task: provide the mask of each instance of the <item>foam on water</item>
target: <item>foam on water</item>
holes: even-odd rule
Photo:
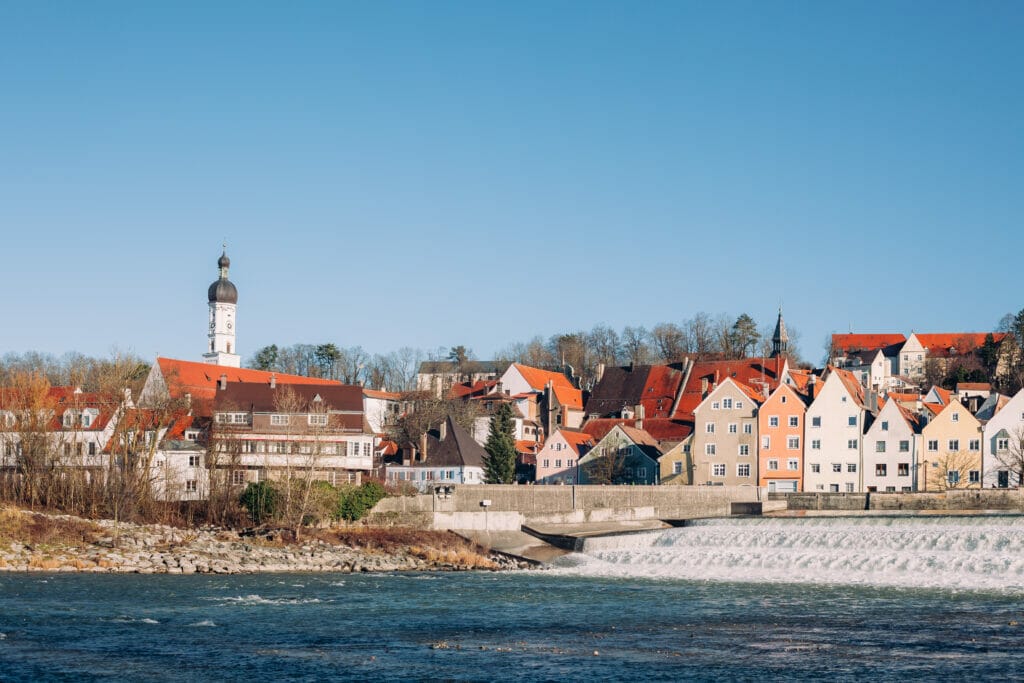
[[[702,520],[682,528],[663,531],[587,539],[583,553],[568,556],[556,564],[556,572],[579,575],[666,579],[825,584],[860,584],[907,587],[998,590],[1024,592],[1024,518],[1013,516],[985,516],[977,517],[929,517],[769,518]]]
[[[216,623],[211,620],[203,620],[189,625],[192,627],[215,627]]]
[[[317,598],[299,598],[295,597],[265,598],[257,594],[252,595],[231,597],[213,598],[225,604],[250,605],[296,605],[320,603],[322,601]]]

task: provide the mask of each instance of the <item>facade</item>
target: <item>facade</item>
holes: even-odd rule
[[[662,454],[657,441],[649,434],[642,430],[617,424],[591,450],[578,460],[579,476],[579,484],[622,484],[645,485],[658,484],[660,470],[658,461]]]
[[[664,485],[692,485],[695,467],[692,455],[692,434],[667,450],[659,460],[660,476],[660,483]]]
[[[363,401],[364,413],[371,430],[378,434],[382,434],[386,426],[396,421],[401,412],[402,400],[402,395],[398,393],[374,390],[363,388]]]
[[[434,485],[459,484],[484,484],[484,460],[486,453],[457,422],[448,417],[422,437],[417,445],[406,444],[398,461],[385,466],[385,476],[388,481],[397,484],[407,483],[422,491],[429,491]]]
[[[983,429],[984,473],[983,483],[986,488],[1001,488],[1018,487],[1022,485],[1021,476],[1024,465],[1024,390],[1020,390],[1010,399],[988,420]]]
[[[698,483],[712,485],[758,485],[757,423],[758,407],[762,399],[753,389],[729,377],[713,388],[707,396],[694,410],[694,427],[692,448],[695,470],[694,480]]]
[[[565,374],[513,363],[502,375],[497,384],[498,393],[514,396],[535,395],[538,413],[537,418],[545,434],[550,434],[563,427],[576,430],[583,424],[584,409],[582,393]]]
[[[804,479],[803,490],[807,492],[853,492],[861,490],[861,438],[870,414],[866,408],[863,388],[853,374],[839,368],[831,368],[814,399],[807,409],[805,419]]]
[[[758,449],[758,484],[772,492],[795,492],[803,490],[804,422],[806,407],[804,396],[798,393],[790,385],[780,384],[762,405],[757,415]]]
[[[428,392],[437,398],[443,398],[449,395],[453,387],[461,383],[474,384],[478,382],[495,381],[500,374],[499,370],[501,366],[497,361],[467,361],[461,365],[453,361],[436,360],[438,361],[425,361],[420,364],[417,375],[417,391]]]
[[[310,470],[313,477],[336,485],[348,482],[357,483],[373,468],[373,454],[376,437],[364,418],[361,387],[348,385],[322,386],[270,383],[223,383],[218,390],[214,405],[214,420],[210,432],[211,468],[222,471],[225,480],[234,485],[241,486],[251,482],[307,475]]]
[[[238,296],[236,287],[228,278],[230,263],[225,251],[218,260],[219,278],[208,287],[209,323],[208,350],[203,356],[206,363],[237,368],[241,366],[241,358],[238,352],[236,341],[236,312]]]
[[[920,419],[895,400],[888,400],[865,433],[863,441],[863,489],[869,492],[908,492],[917,490],[918,450],[920,446]]]
[[[919,491],[939,491],[948,489],[981,488],[983,466],[983,435],[980,422],[954,397],[922,428],[921,437]]]
[[[560,429],[548,438],[536,456],[536,466],[535,481],[539,484],[577,484],[579,475],[578,466],[579,461],[596,443],[588,433],[565,429]]]

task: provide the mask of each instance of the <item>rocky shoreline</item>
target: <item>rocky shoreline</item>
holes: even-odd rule
[[[141,525],[105,520],[88,521],[62,515],[43,515],[25,512],[51,520],[90,526],[93,530],[90,540],[77,543],[35,543],[23,540],[0,542],[0,572],[78,572],[159,574],[236,574],[274,572],[333,572],[348,573],[371,572],[496,570],[528,569],[530,564],[513,557],[480,549],[455,551],[428,545],[409,544],[384,550],[353,547],[312,537],[288,544],[272,533],[262,535],[215,528],[185,529],[160,525]]]

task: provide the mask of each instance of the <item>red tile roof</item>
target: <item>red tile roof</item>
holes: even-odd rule
[[[969,332],[967,333],[936,333],[930,334],[916,333],[915,336],[924,348],[928,349],[930,353],[947,351],[952,348],[959,353],[965,353],[981,347],[984,343],[985,337],[991,333],[982,332]],[[992,333],[995,342],[999,343],[1005,338],[1006,333]]]
[[[400,400],[403,394],[396,392],[392,392],[363,388],[363,396],[369,398],[387,400]]]
[[[832,345],[833,353],[844,355],[849,352],[880,349],[895,344],[902,344],[907,340],[903,334],[893,333],[866,334],[852,333],[845,334],[832,334]]]
[[[582,392],[574,386],[562,373],[540,369],[517,363],[512,365],[518,370],[530,387],[536,391],[543,391],[548,382],[551,382],[554,393],[559,403],[565,407],[583,410]]]
[[[643,420],[643,427],[646,432],[656,439],[662,442],[679,442],[690,436],[693,430],[693,423],[663,418],[651,418]],[[600,441],[617,425],[636,426],[636,419],[611,418],[595,418],[587,421],[582,427],[582,431],[593,438],[594,442]]]
[[[707,392],[713,391],[714,386],[729,378],[754,390],[759,395],[762,381],[768,394],[778,386],[785,364],[784,359],[778,358],[772,359],[750,358],[749,359],[718,361],[701,361],[694,363],[678,406],[672,419],[693,423],[694,411],[704,398],[702,394],[703,380],[707,380]],[[765,400],[758,397],[759,402]]]

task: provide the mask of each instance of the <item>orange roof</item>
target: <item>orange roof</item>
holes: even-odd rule
[[[397,392],[392,392],[363,388],[363,395],[369,398],[389,400],[399,400],[402,395]]]
[[[179,399],[190,393],[194,402],[211,401],[216,395],[217,383],[222,375],[226,376],[228,382],[269,383],[272,375],[276,377],[276,381],[285,384],[342,385],[339,381],[242,368],[236,368],[205,363],[165,358],[157,358],[158,366],[172,398]]]
[[[889,391],[887,397],[902,403],[909,402],[915,403],[922,399],[919,393],[908,393]]]
[[[562,373],[540,369],[521,364],[513,364],[533,390],[538,391],[543,391],[548,382],[551,382],[554,393],[559,403],[567,407],[583,410],[582,392],[574,386]]]
[[[479,397],[487,394],[497,384],[497,380],[479,380],[475,382],[454,384],[449,391],[449,398],[455,399],[460,398]]]
[[[644,431],[660,441],[679,442],[692,435],[693,423],[663,418],[643,419]],[[583,432],[592,437],[595,443],[605,437],[616,425],[635,426],[637,419],[609,418],[595,418],[587,421],[582,428]]]
[[[778,386],[785,364],[784,358],[767,359],[749,358],[747,359],[719,361],[701,361],[694,363],[678,406],[673,416],[674,420],[692,422],[694,418],[693,412],[703,399],[702,390],[703,380],[707,380],[709,394],[713,387],[728,378],[753,389],[760,396],[758,389],[763,381],[767,392],[774,390]],[[759,396],[758,401],[765,400]]]
[[[943,410],[945,406],[938,404],[928,403],[924,403],[923,406],[929,410],[935,415],[937,415]]]
[[[873,411],[878,407],[876,406],[868,406],[865,399],[864,387],[852,372],[839,368],[829,366],[829,370],[837,374],[847,391],[861,407]]]
[[[592,446],[595,442],[592,436],[585,432],[562,429],[560,432],[562,436],[570,446],[579,452],[580,446]]]
[[[961,353],[967,352],[981,347],[984,343],[985,338],[988,334],[992,334],[995,342],[999,344],[1005,337],[1007,333],[969,332],[967,333],[954,333],[914,334],[922,346],[930,351],[936,351],[947,350],[952,348]]]
[[[978,382],[961,382],[956,385],[957,392],[964,390],[969,391],[990,391],[992,387],[990,383]]]
[[[536,454],[542,445],[541,443],[534,440],[515,440],[515,446],[517,453],[530,454]]]
[[[857,351],[881,349],[891,345],[904,343],[907,339],[903,334],[883,333],[879,334],[871,333],[866,334],[852,333],[845,334],[832,334],[832,345],[833,353],[842,353]]]

